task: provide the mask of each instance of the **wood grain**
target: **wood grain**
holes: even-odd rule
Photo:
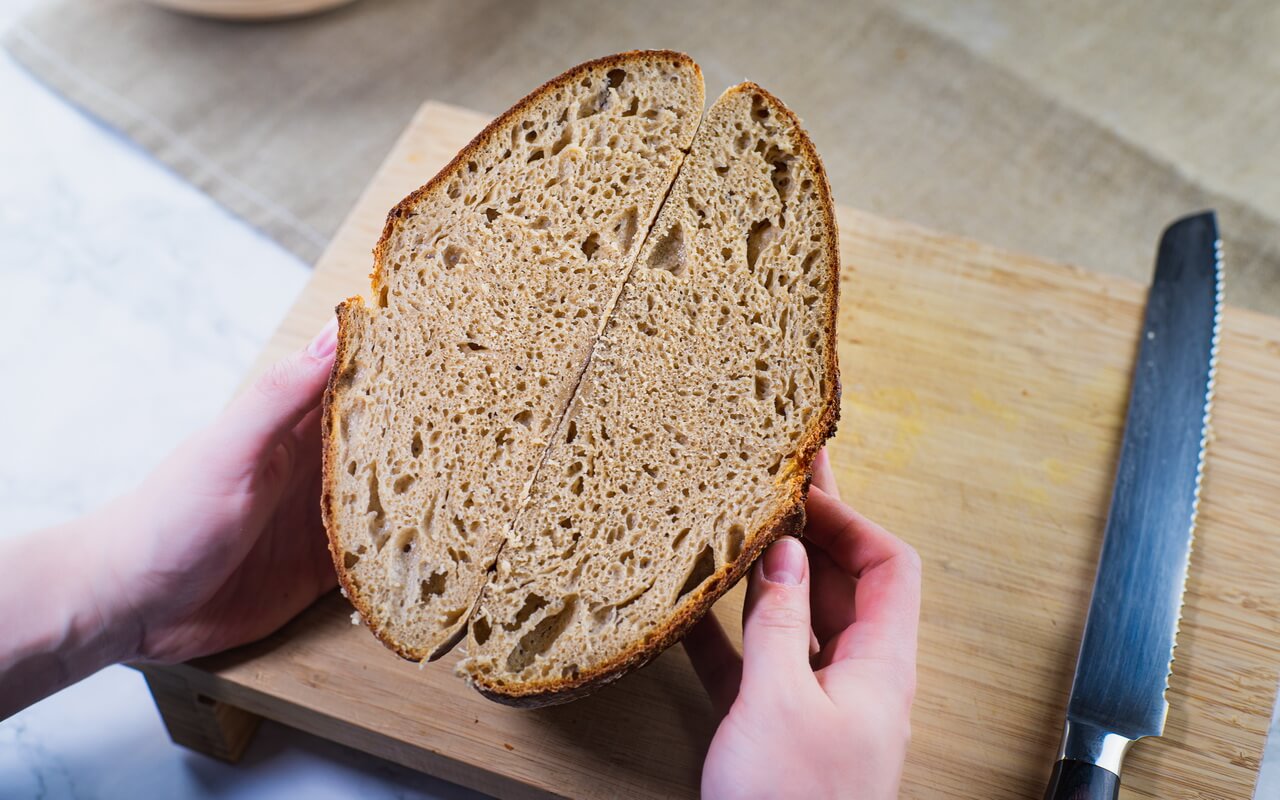
[[[1038,796],[1051,768],[1101,537],[1142,311],[1143,287],[840,208],[843,275],[840,345],[844,390],[840,431],[830,447],[843,496],[916,546],[925,564],[918,695],[903,792],[907,797],[1018,798]],[[694,796],[703,748],[714,730],[709,706],[679,648],[599,694],[565,707],[529,712],[483,701],[452,674],[454,655],[422,669],[400,660],[349,620],[349,605],[333,595],[262,643],[172,670],[210,697],[482,790],[505,796],[644,797]],[[1123,798],[1249,798],[1257,772],[1280,667],[1280,496],[1280,320],[1231,308],[1226,312],[1218,394],[1199,526],[1170,692],[1171,709],[1165,737],[1140,743],[1130,752]],[[316,268],[315,275],[259,361],[259,368],[307,341],[341,298],[366,290],[371,251],[387,209],[434,173],[486,120],[479,114],[429,103],[420,111]],[[733,631],[742,606],[739,588],[715,609]]]
[[[161,668],[144,665],[137,668],[144,676],[149,690],[173,742],[230,763],[238,762],[257,730],[261,717],[235,706],[219,701],[195,691],[181,674]]]

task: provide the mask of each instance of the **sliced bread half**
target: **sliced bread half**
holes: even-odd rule
[[[548,82],[492,123],[435,178],[392,209],[375,252],[371,307],[356,297],[339,306],[339,349],[326,400],[323,509],[335,564],[349,598],[379,638],[406,658],[427,659],[447,651],[462,632],[498,549],[581,374],[591,348],[695,132],[704,100],[700,69],[685,55],[669,52],[626,53],[582,65]]]
[[[701,75],[688,57],[662,52],[626,54],[583,65],[550,82],[495,122],[433,181],[393,210],[376,252],[372,308],[353,298],[342,305],[338,360],[326,395],[324,509],[334,560],[347,594],[376,635],[407,659],[436,658],[470,631],[462,672],[487,697],[523,706],[568,700],[643,663],[673,642],[735,582],[769,541],[800,529],[811,458],[834,429],[838,407],[835,325],[839,267],[833,204],[819,157],[795,117],[782,103],[752,83],[732,88],[712,107],[693,137],[702,103]]]
[[[788,109],[758,86],[745,84],[732,88],[710,109],[599,342],[567,414],[551,440],[543,466],[501,552],[471,627],[463,669],[477,688],[496,699],[544,703],[604,682],[649,659],[679,638],[778,536],[800,531],[810,460],[834,428],[838,407],[835,323],[838,271],[837,238],[829,190],[815,150]]]

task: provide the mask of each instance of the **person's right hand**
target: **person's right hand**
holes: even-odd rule
[[[751,570],[744,612],[743,656],[739,658],[712,613],[694,626],[684,645],[722,720],[705,759],[701,791],[706,798],[889,798],[896,797],[910,731],[909,715],[915,687],[915,656],[920,597],[921,562],[913,549],[841,502],[825,451],[818,455],[806,510],[805,545],[789,536],[773,544]]]

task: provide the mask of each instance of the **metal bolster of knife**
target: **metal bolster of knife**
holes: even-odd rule
[[[1117,734],[1108,732],[1097,726],[1083,722],[1073,722],[1068,720],[1065,725],[1061,744],[1058,755],[1058,760],[1068,759],[1086,762],[1107,770],[1119,776],[1125,754],[1133,741]]]

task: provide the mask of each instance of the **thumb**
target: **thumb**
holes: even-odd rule
[[[815,680],[810,663],[810,638],[809,573],[807,553],[799,540],[789,535],[772,544],[752,569],[744,612],[742,693],[749,696],[764,692],[793,689]]]
[[[318,404],[332,365],[337,341],[338,323],[336,318],[331,320],[305,348],[273,364],[231,403],[220,422],[221,433],[227,445],[241,453],[262,454],[295,426]]]

